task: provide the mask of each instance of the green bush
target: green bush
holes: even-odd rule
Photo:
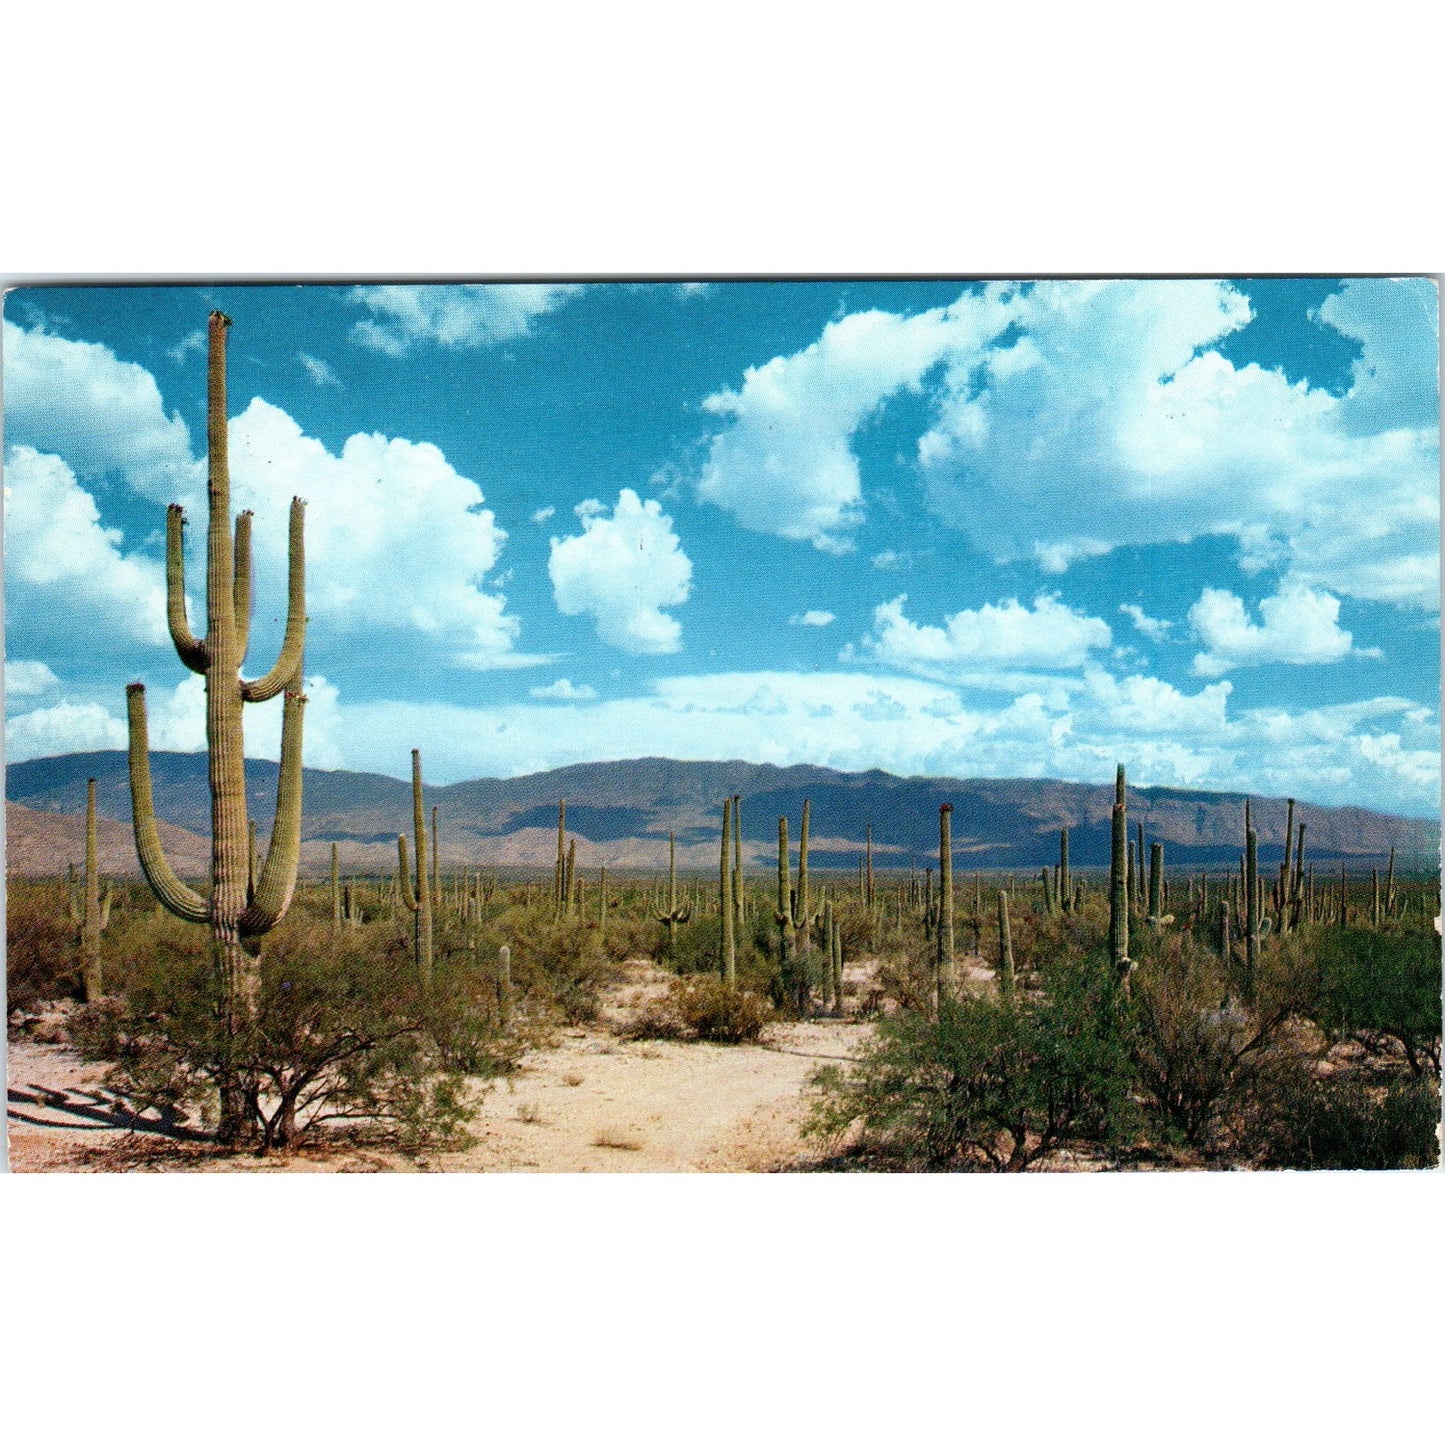
[[[513,982],[520,995],[541,1008],[555,1010],[569,1023],[593,1022],[599,1015],[601,991],[620,977],[619,970],[600,941],[595,925],[573,916],[554,922],[549,906],[511,909],[499,920],[497,937],[511,944]]]
[[[1167,1133],[1190,1145],[1206,1144],[1223,1118],[1250,1092],[1258,1066],[1269,1057],[1271,1041],[1280,1021],[1276,1015],[1264,1019],[1229,998],[1225,967],[1217,954],[1183,934],[1168,932],[1141,940],[1140,961],[1129,982],[1130,1049],[1139,1084],[1147,1096],[1149,1108]]]
[[[1083,965],[1049,971],[1042,994],[1005,1003],[992,994],[966,994],[944,1003],[936,1020],[914,1011],[901,1011],[881,1021],[877,1035],[853,1066],[825,1068],[813,1077],[815,1104],[807,1131],[837,1140],[856,1124],[862,1132],[854,1153],[866,1161],[897,1169],[1022,1171],[1078,1138],[1107,1139],[1129,1115],[1129,1061],[1117,990],[1096,958]]]
[[[195,1113],[205,1122],[215,1119],[218,1080],[232,1069],[244,1079],[250,1123],[244,1134],[265,1149],[287,1147],[327,1120],[348,1120],[410,1147],[454,1138],[471,1113],[465,1092],[469,1078],[490,1076],[509,1064],[513,1046],[497,1036],[491,994],[471,972],[439,965],[430,993],[421,989],[400,934],[363,929],[333,937],[327,927],[303,921],[285,924],[270,936],[260,958],[260,987],[254,1021],[228,1040],[220,1024],[220,993],[205,933],[195,928],[159,940],[152,954],[134,960],[126,990],[80,1013],[73,1028],[84,1055],[113,1064],[107,1082],[138,1105]]]
[[[1426,1076],[1397,1078],[1381,1086],[1355,1078],[1321,1077],[1299,1060],[1269,1078],[1246,1122],[1243,1146],[1266,1168],[1383,1170],[1436,1167],[1439,1159],[1440,1091],[1437,1081]]]
[[[628,1030],[629,1037],[672,1040],[693,1039],[723,1043],[753,1042],[759,1039],[774,1013],[768,1000],[749,988],[731,987],[715,976],[694,975],[672,980],[666,997],[651,1004]]]
[[[768,1001],[749,989],[729,986],[719,978],[701,975],[677,981],[673,994],[674,1005],[685,1027],[698,1039],[724,1043],[752,1042],[758,1039],[772,1015],[772,1009]]]
[[[1439,1073],[1441,1052],[1441,951],[1437,936],[1418,932],[1380,933],[1365,929],[1322,929],[1318,939],[1319,986],[1312,1017],[1331,1037],[1355,1037],[1370,1046],[1391,1038],[1402,1046],[1412,1074]]]
[[[78,931],[70,917],[65,885],[24,883],[11,886],[7,899],[6,946],[7,1010],[31,1011],[42,1002],[82,996]]]

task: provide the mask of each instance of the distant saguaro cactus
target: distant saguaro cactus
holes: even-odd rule
[[[779,817],[778,894],[775,918],[780,930],[780,952],[786,976],[791,961],[796,1006],[800,1014],[806,1014],[810,1006],[811,982],[810,978],[812,933],[821,915],[812,913],[809,887],[808,854],[810,819],[810,800],[803,801],[799,846],[798,877],[796,891],[789,887],[788,834],[786,817]]]
[[[1253,1003],[1260,937],[1260,919],[1257,856],[1257,835],[1254,827],[1248,826],[1246,833],[1244,903],[1246,958],[1245,1001]]]
[[[1012,1000],[1015,993],[1015,967],[1012,946],[1007,891],[999,890],[997,897],[1000,963],[998,978],[1001,997],[1006,1000]]]
[[[343,918],[343,903],[338,861],[338,845],[333,841],[330,850],[330,883],[332,918],[331,930],[334,936],[341,933]]]
[[[498,1015],[500,1025],[504,1030],[510,1025],[512,1002],[511,951],[509,945],[503,944],[498,951],[497,988]]]
[[[1128,827],[1125,771],[1122,764],[1117,767],[1116,796],[1112,814],[1110,882],[1110,913],[1109,934],[1111,963],[1120,978],[1129,972]]]
[[[304,695],[299,691],[306,625],[304,573],[304,502],[294,498],[290,508],[288,608],[284,639],[275,666],[255,681],[239,676],[248,644],[251,607],[251,513],[242,511],[231,528],[225,357],[227,316],[214,310],[208,322],[208,544],[205,638],[193,635],[186,614],[183,541],[184,511],[177,503],[168,508],[166,545],[167,617],[170,634],[182,663],[206,679],[206,720],[212,841],[209,897],[181,882],[163,853],[152,798],[144,685],[127,686],[130,779],[135,840],[143,872],[154,894],[169,911],[186,921],[208,925],[220,985],[223,1035],[229,1041],[253,1017],[260,971],[253,951],[244,945],[271,930],[288,909],[294,890],[300,853]],[[242,714],[244,704],[265,702],[285,692],[275,820],[264,867],[251,898]],[[229,1062],[222,1062],[220,1137],[230,1142],[243,1127],[243,1089]]]
[[[83,992],[86,1003],[98,1002],[103,993],[103,973],[100,952],[100,939],[109,921],[112,899],[109,883],[101,895],[98,878],[96,811],[95,801],[96,779],[87,781],[87,800],[83,881],[77,897],[74,890],[69,901],[72,921],[80,931]]]
[[[424,987],[430,987],[433,958],[433,923],[427,859],[427,839],[420,751],[412,749],[413,824],[416,852],[415,887],[410,870],[405,834],[398,834],[399,878],[403,904],[414,914],[414,959],[418,973]]]
[[[936,941],[936,961],[934,985],[935,1012],[943,999],[952,997],[954,990],[954,913],[951,832],[952,804],[946,802],[940,805],[940,888],[939,911]]]
[[[669,867],[668,898],[666,910],[656,914],[657,921],[667,928],[668,959],[676,958],[676,927],[690,920],[691,908],[686,904],[679,905],[677,898],[675,853],[675,833],[669,832]]]
[[[554,875],[553,911],[554,921],[560,921],[566,910],[567,899],[566,892],[566,840],[565,831],[566,802],[563,798],[559,803],[556,859]]]
[[[732,816],[732,798],[724,799],[722,822],[720,865],[720,891],[721,945],[720,972],[728,987],[736,986],[736,963],[735,910],[733,898],[733,868],[730,846],[730,835]]]

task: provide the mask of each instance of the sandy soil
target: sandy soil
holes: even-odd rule
[[[11,1035],[9,1045],[8,1166],[15,1171],[105,1171],[159,1168],[324,1171],[414,1170],[559,1172],[762,1171],[804,1166],[819,1154],[798,1132],[807,1110],[803,1086],[816,1067],[847,1059],[872,1030],[854,1017],[774,1025],[758,1046],[622,1040],[614,1027],[660,988],[663,975],[639,962],[609,999],[599,1024],[563,1029],[547,1048],[527,1054],[518,1073],[487,1088],[466,1149],[413,1156],[328,1141],[284,1157],[222,1156],[186,1128],[184,1120],[136,1114],[100,1084],[104,1066],[85,1065],[66,1046]],[[870,970],[850,966],[845,990],[857,998],[872,980]]]

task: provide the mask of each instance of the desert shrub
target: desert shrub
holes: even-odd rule
[[[1265,1082],[1243,1125],[1242,1145],[1263,1168],[1380,1170],[1436,1167],[1439,1159],[1440,1091],[1437,1081],[1429,1077],[1398,1077],[1380,1086],[1357,1078],[1319,1075],[1303,1061],[1293,1061],[1278,1068]]]
[[[69,915],[66,890],[63,884],[13,884],[7,897],[6,948],[7,1008],[29,1011],[42,1002],[66,998],[79,998],[82,994],[78,932]]]
[[[1392,1038],[1403,1048],[1412,1073],[1437,1072],[1440,1065],[1441,1013],[1441,955],[1438,937],[1420,932],[1378,933],[1370,930],[1333,928],[1320,931],[1317,939],[1319,982],[1311,1016],[1332,1038],[1354,1037],[1371,1046]]]
[[[604,938],[600,940],[607,956],[613,962],[623,962],[631,959],[651,957],[657,945],[658,926],[651,917],[634,910],[629,911],[620,904],[608,914]]]
[[[884,998],[900,1010],[924,1014],[931,1008],[934,950],[932,942],[902,940],[884,952],[879,959],[878,984]]]
[[[592,1022],[599,1015],[601,990],[619,978],[618,969],[598,939],[596,927],[576,917],[553,920],[549,906],[512,909],[501,920],[499,937],[509,942],[513,950],[512,965],[514,988],[541,1008],[554,1010],[570,1023]]]
[[[631,1038],[694,1039],[723,1043],[756,1042],[774,1013],[768,1000],[750,988],[730,987],[716,976],[694,975],[673,980],[665,997],[650,1004],[628,1030]]]
[[[1050,970],[1042,995],[1007,1003],[990,994],[965,994],[942,1003],[937,1019],[906,1009],[880,1021],[876,1037],[853,1066],[822,1069],[813,1078],[814,1108],[806,1130],[813,1135],[836,1139],[861,1124],[856,1154],[888,1168],[935,1170],[962,1168],[1016,1171],[1027,1169],[1078,1137],[1105,1139],[1128,1117],[1129,1061],[1116,987],[1095,959],[1085,966]]]
[[[735,1043],[756,1041],[773,1013],[769,1002],[750,989],[729,986],[719,978],[700,975],[678,981],[674,991],[675,1006],[685,1027],[697,1038],[714,1042]]]
[[[768,993],[772,987],[776,969],[776,928],[757,911],[734,936],[738,979],[741,985]],[[679,925],[676,933],[677,945],[674,957],[660,960],[672,966],[680,976],[715,974],[719,972],[722,941],[721,919],[716,915],[708,915]]]
[[[113,1064],[107,1082],[140,1106],[194,1112],[207,1122],[215,1118],[219,1079],[232,1070],[244,1079],[250,1127],[243,1132],[265,1148],[285,1147],[328,1120],[350,1120],[411,1147],[453,1138],[471,1114],[466,1095],[468,1078],[492,1075],[509,1063],[510,1047],[496,1035],[490,1001],[471,975],[439,965],[430,992],[422,989],[398,935],[365,929],[332,937],[328,929],[300,919],[277,929],[260,956],[260,986],[254,1020],[228,1039],[220,1025],[220,992],[206,936],[196,928],[162,940],[150,955],[134,960],[126,990],[81,1013],[73,1031],[84,1055]]]
[[[1229,998],[1225,967],[1217,955],[1182,933],[1161,932],[1135,951],[1143,955],[1129,983],[1130,1050],[1139,1083],[1147,1097],[1150,1110],[1169,1133],[1191,1145],[1206,1144],[1218,1123],[1250,1091],[1259,1065],[1269,1057],[1271,1042],[1282,1020],[1279,1016],[1262,1017]]]

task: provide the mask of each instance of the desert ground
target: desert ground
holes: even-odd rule
[[[799,1134],[807,1114],[806,1081],[819,1066],[848,1059],[872,1030],[858,1015],[771,1024],[761,1044],[728,1044],[625,1039],[626,1024],[665,985],[666,975],[644,960],[628,963],[623,981],[609,993],[596,1023],[562,1027],[541,1047],[526,1054],[515,1074],[487,1083],[466,1147],[407,1153],[322,1137],[286,1154],[221,1154],[183,1119],[136,1113],[103,1085],[104,1065],[86,1064],[63,1042],[63,1023],[9,1036],[7,1117],[11,1171],[105,1172],[118,1170],[654,1172],[763,1172],[807,1167],[821,1158],[821,1146]],[[855,1002],[873,982],[874,965],[860,960],[845,973],[845,993]]]

